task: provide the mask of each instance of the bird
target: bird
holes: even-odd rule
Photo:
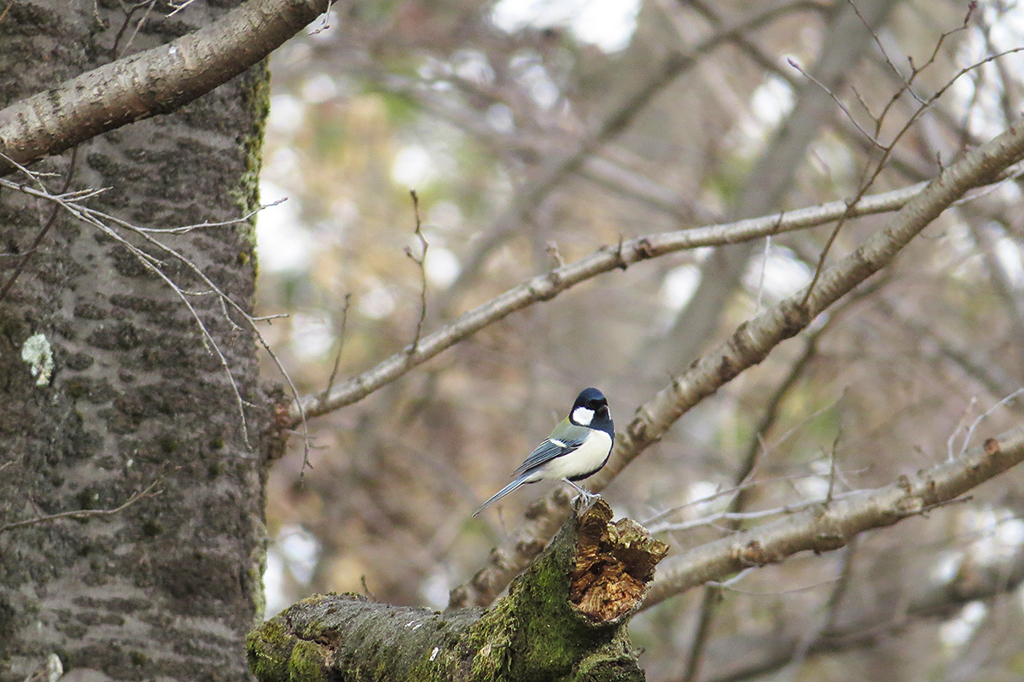
[[[574,483],[592,476],[605,466],[611,452],[615,436],[613,423],[606,398],[600,390],[590,387],[580,392],[567,417],[558,424],[552,432],[524,461],[512,474],[513,480],[484,503],[472,516],[477,516],[494,503],[523,485],[543,480],[564,480],[575,488],[587,502],[595,496]]]

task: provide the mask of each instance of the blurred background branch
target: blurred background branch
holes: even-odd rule
[[[1012,153],[998,181],[963,195],[967,187],[993,181],[985,168],[941,198],[922,199],[922,186],[1008,129],[1021,105],[1022,57],[1024,19],[1007,3],[876,1],[717,3],[652,0],[630,3],[444,0],[379,6],[338,4],[322,30],[287,43],[271,60],[275,78],[262,187],[265,204],[287,195],[289,201],[260,213],[262,314],[292,313],[263,330],[311,408],[312,468],[303,478],[297,451],[276,462],[269,479],[268,518],[274,536],[267,579],[271,609],[316,590],[369,591],[385,602],[443,607],[452,603],[487,602],[556,529],[568,496],[541,483],[509,497],[479,521],[468,516],[554,424],[580,387],[598,385],[607,396],[621,433],[614,460],[595,482],[617,513],[643,519],[672,510],[661,531],[676,559],[735,532],[725,516],[735,495],[721,495],[742,479],[743,514],[798,508],[804,501],[880,487],[945,461],[950,437],[985,414],[972,443],[1020,424],[1019,400],[999,404],[1023,384],[1020,300],[1024,300],[1024,229]],[[651,680],[680,680],[685,650],[702,653],[693,680],[769,677],[920,679],[945,668],[958,679],[1012,679],[1021,648],[1018,580],[975,599],[951,600],[927,618],[924,594],[943,594],[961,566],[1006,565],[1024,543],[1020,473],[1012,469],[972,492],[972,498],[879,533],[864,533],[846,564],[837,553],[800,556],[722,582],[707,599],[703,644],[693,642],[702,598],[692,589],[643,612],[630,626]],[[405,263],[404,248],[420,251],[409,226],[408,189],[417,190],[427,251],[421,272]],[[880,634],[845,648],[822,642],[870,621]],[[880,260],[864,249],[912,226],[917,236],[904,248],[905,231]],[[414,354],[409,354],[426,279],[427,317]],[[822,271],[804,311],[798,306],[831,239]],[[333,388],[325,392],[344,322],[344,346]],[[928,214],[893,214],[910,202],[931,201]],[[880,272],[868,280],[856,261],[864,254]],[[750,658],[728,655],[748,642]]]

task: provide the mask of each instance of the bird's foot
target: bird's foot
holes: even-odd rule
[[[571,502],[571,506],[577,515],[581,515],[590,509],[600,498],[600,494],[591,493],[577,485],[572,481],[566,480],[571,486],[577,490],[578,494]]]
[[[601,495],[588,493],[584,495],[579,495],[572,500],[572,507],[576,512],[578,516],[581,516],[591,509],[596,502],[601,499]]]

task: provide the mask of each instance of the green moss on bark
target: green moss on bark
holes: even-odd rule
[[[246,214],[256,210],[260,204],[259,184],[262,167],[262,154],[265,137],[266,124],[270,106],[270,72],[265,59],[247,71],[248,86],[244,94],[246,102],[252,113],[251,126],[242,135],[240,140],[244,150],[245,168],[234,196],[241,210]],[[252,215],[245,226],[241,226],[245,231],[250,246],[255,248],[256,238],[256,216]]]
[[[315,642],[309,641],[299,641],[292,651],[288,666],[289,680],[296,682],[323,682],[327,680],[327,664],[329,660],[329,651]]]
[[[625,627],[656,562],[664,555],[665,544],[650,539],[632,522],[610,523],[611,510],[601,502],[578,523],[573,515],[547,549],[510,587],[509,594],[490,611],[466,610],[444,613],[372,603],[356,595],[321,595],[302,600],[249,636],[249,652],[252,671],[261,681],[318,679],[394,681],[442,681],[503,682],[526,679],[535,682],[627,682],[644,679]],[[627,604],[609,604],[607,599],[597,600],[601,608],[597,612],[578,609],[571,594],[594,601],[591,587],[601,588],[600,580],[592,579],[606,566],[613,566],[608,576],[643,574],[640,592],[633,592]],[[617,559],[616,553],[629,556],[639,568]],[[276,665],[262,664],[265,657],[276,657]],[[580,584],[579,574],[589,578]]]

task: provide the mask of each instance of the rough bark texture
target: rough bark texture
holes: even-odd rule
[[[226,359],[247,407],[248,445],[243,437],[238,401],[220,361],[204,345],[198,326],[179,297],[121,244],[61,212],[34,252],[30,249],[52,209],[7,190],[0,197],[0,282],[28,255],[24,268],[0,308],[0,680],[21,682],[51,654],[59,655],[65,669],[95,669],[114,679],[247,680],[243,638],[261,613],[263,544],[262,439],[269,413],[259,392],[253,335],[229,322],[220,303],[183,263],[132,236],[128,239],[159,259],[161,269],[185,291]],[[31,169],[61,173],[47,182],[57,192],[71,171],[71,189],[108,187],[87,204],[137,225],[160,228],[241,218],[256,205],[262,126],[267,104],[267,73],[261,65],[171,115],[138,123],[81,144],[72,163],[70,154],[35,164]],[[133,37],[141,12],[128,19],[121,3],[15,0],[0,23],[0,108],[116,58],[161,44],[215,20],[234,2],[198,2],[171,18],[166,3],[159,2]],[[190,259],[245,309],[252,309],[255,274],[251,223],[157,237]],[[143,498],[115,514],[11,526],[61,512],[114,508],[154,482],[160,494]],[[52,348],[53,376],[43,381],[22,358],[26,341],[37,334]]]
[[[627,519],[611,524],[611,508],[601,500],[581,516],[571,515],[546,551],[510,586],[509,594],[487,612],[469,608],[445,613],[372,603],[356,595],[319,595],[297,603],[256,630],[249,637],[250,668],[261,681],[290,680],[535,680],[642,681],[644,677],[625,627],[653,576],[654,568],[667,551],[665,543],[652,539],[642,527]]]

